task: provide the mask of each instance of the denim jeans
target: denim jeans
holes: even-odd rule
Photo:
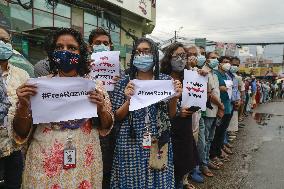
[[[228,130],[227,132],[226,130],[224,137],[224,145],[228,144],[229,142]]]
[[[199,127],[198,140],[197,147],[198,151],[201,164],[202,165],[205,160],[205,143],[206,145],[205,136],[205,126],[204,119],[202,116],[199,121]]]
[[[215,127],[216,129],[215,122],[216,118],[212,117],[206,117],[204,118],[205,128],[205,149],[204,147],[205,160],[202,162],[201,162],[203,166],[208,166],[209,160],[209,155],[211,144],[214,138],[215,132]]]

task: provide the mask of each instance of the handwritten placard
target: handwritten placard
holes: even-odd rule
[[[93,53],[90,58],[94,61],[91,65],[91,76],[101,81],[102,81],[104,86],[107,91],[113,91],[114,89],[114,84],[113,79],[115,76],[119,76],[119,71],[120,67],[119,56],[120,52],[118,51],[106,51],[102,52]]]
[[[182,106],[185,107],[197,106],[201,108],[202,112],[206,110],[207,95],[207,89],[208,77],[206,76],[202,76],[197,73],[197,71],[188,70],[184,70],[183,92],[182,95]]]
[[[168,99],[174,96],[175,92],[172,80],[134,80],[132,81],[135,87],[135,94],[131,97],[130,102],[129,111],[132,111],[141,109],[161,101],[164,100]]]
[[[227,86],[227,92],[230,100],[231,98],[232,100],[233,86],[233,81],[231,80],[225,80],[226,88]]]
[[[56,78],[44,78],[30,79],[28,83],[37,85],[37,94],[31,98],[31,105],[33,120],[33,124],[56,122],[86,118],[97,117],[97,108],[96,104],[90,102],[89,97],[88,99],[89,92],[95,90],[96,86],[94,81],[82,78],[64,77]]]

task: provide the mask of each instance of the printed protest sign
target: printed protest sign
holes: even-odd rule
[[[235,56],[236,49],[237,47],[235,43],[228,43],[226,46],[225,56]]]
[[[184,70],[183,92],[182,95],[182,107],[187,107],[196,106],[200,107],[202,111],[206,111],[207,93],[207,89],[208,77],[202,76],[197,73],[197,71],[188,70]]]
[[[217,52],[219,56],[223,56],[224,54],[225,47],[225,43],[221,42],[217,42],[216,41],[215,52]]]
[[[114,76],[119,76],[119,71],[120,67],[119,56],[120,52],[118,51],[106,51],[102,52],[93,53],[90,58],[94,61],[91,66],[91,76],[92,76],[99,80],[103,82],[104,86],[107,91],[113,91],[114,89],[114,84],[113,80]]]
[[[173,97],[175,94],[175,92],[172,80],[134,80],[132,81],[135,86],[135,94],[131,97],[130,102],[129,111],[132,111],[144,108],[151,105],[166,99]]]
[[[228,94],[230,100],[232,97],[233,89],[232,91],[233,84],[232,80],[225,80],[225,83],[227,88],[227,92]]]
[[[31,98],[31,105],[33,120],[33,124],[44,123],[57,122],[78,119],[86,118],[97,117],[97,108],[96,104],[90,102],[88,98],[89,91],[93,91],[95,89],[96,85],[94,81],[82,78],[46,78],[30,79],[28,83],[37,85],[37,94]]]
[[[248,46],[244,46],[240,49],[239,50],[239,56],[250,56],[250,51]]]

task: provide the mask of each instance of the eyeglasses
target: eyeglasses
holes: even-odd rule
[[[144,55],[148,55],[152,54],[151,50],[147,48],[143,49],[138,49],[135,51],[135,55],[139,55],[143,54]]]
[[[181,59],[186,60],[187,58],[187,54],[185,53],[179,53],[181,54],[172,55],[172,58],[175,59]]]
[[[188,57],[193,56],[197,57],[198,55],[199,54],[195,53],[188,52],[187,55]]]

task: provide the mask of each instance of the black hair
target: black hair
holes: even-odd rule
[[[91,32],[89,36],[89,37],[88,41],[90,46],[93,42],[94,38],[98,38],[96,37],[103,35],[108,36],[110,42],[111,50],[113,50],[113,45],[112,41],[111,36],[106,30],[100,27],[98,28],[97,28],[91,31]]]
[[[163,73],[169,75],[171,74],[172,70],[171,62],[173,53],[175,52],[173,51],[176,51],[179,47],[184,48],[184,45],[182,43],[176,42],[172,44],[167,47],[166,47],[164,56],[160,62],[161,66],[161,70],[160,68],[161,73]]]
[[[207,52],[205,56],[206,59],[210,59],[209,58],[212,53],[217,53],[215,52]]]
[[[76,41],[78,42],[79,46],[80,56],[79,61],[79,65],[77,69],[77,71],[78,75],[83,76],[89,73],[90,72],[88,62],[88,52],[87,45],[84,41],[82,36],[81,33],[71,28],[60,28],[48,35],[48,39],[46,40],[45,49],[47,53],[49,59],[50,65],[50,69],[53,74],[57,74],[58,72],[57,64],[54,62],[53,57],[53,52],[55,51],[56,47],[56,43],[59,37],[63,35],[69,35],[73,36]],[[50,40],[50,42],[46,41]]]
[[[158,80],[159,78],[159,54],[157,44],[152,40],[148,38],[143,37],[135,41],[133,48],[131,57],[130,62],[130,79],[134,79],[136,75],[138,70],[137,69],[133,64],[133,62],[136,52],[137,48],[141,43],[145,42],[149,44],[150,46],[150,50],[153,56],[154,68],[154,74],[155,80]]]
[[[226,59],[231,61],[231,58],[227,56],[222,56],[218,58],[218,60],[220,63],[224,62],[222,61]]]
[[[239,62],[240,62],[240,59],[237,57],[233,57],[232,56],[231,61],[235,60]]]

